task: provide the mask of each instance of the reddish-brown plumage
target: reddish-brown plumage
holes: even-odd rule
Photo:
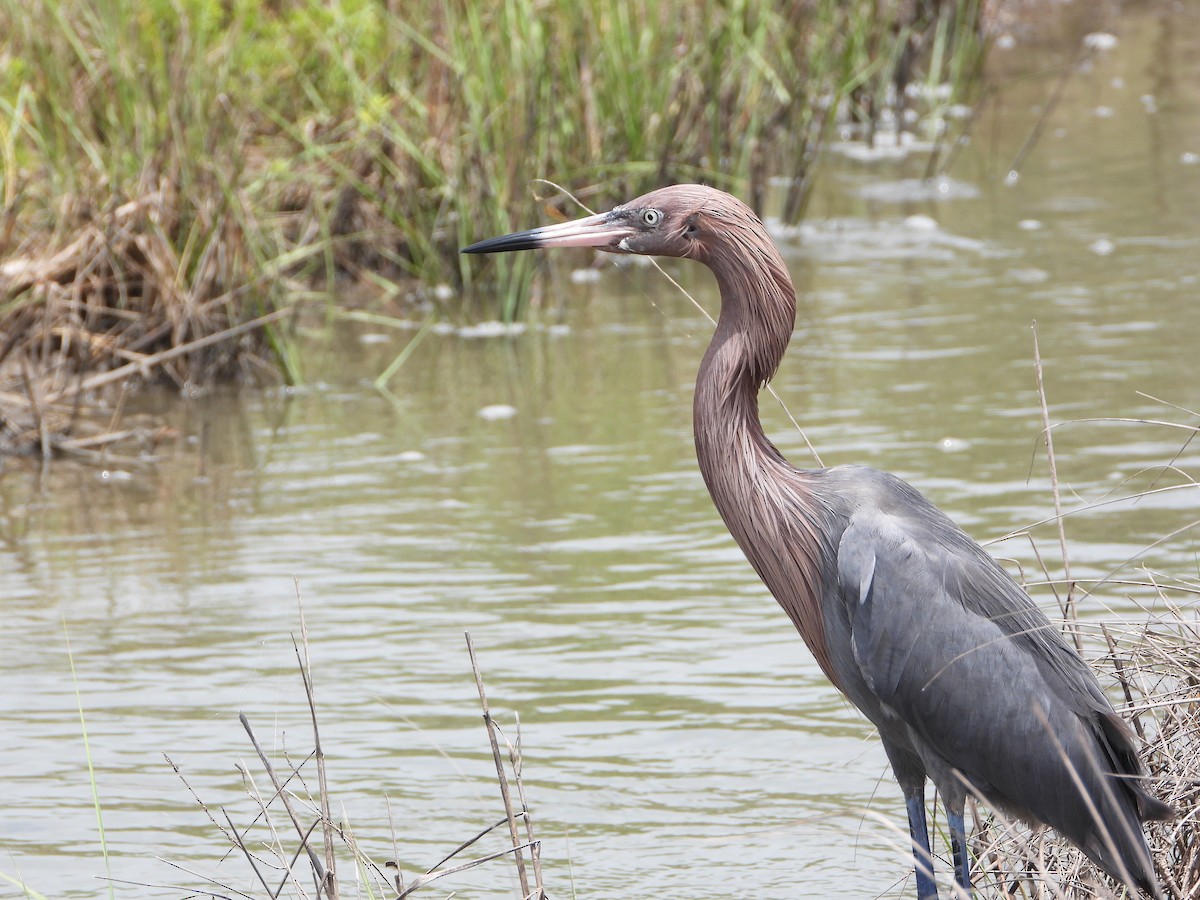
[[[718,325],[698,372],[693,407],[693,425],[699,466],[718,512],[748,559],[788,615],[826,676],[838,687],[842,685],[831,663],[821,607],[824,512],[812,492],[808,476],[789,465],[763,432],[758,413],[758,393],[775,373],[793,333],[796,297],[785,265],[757,216],[741,202],[710,189],[688,186],[677,199],[687,207],[693,206],[708,238],[694,255],[717,275],[722,301]],[[644,202],[660,202],[653,193]]]

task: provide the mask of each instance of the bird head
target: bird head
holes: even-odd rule
[[[734,197],[716,189],[700,185],[686,184],[666,187],[650,192],[607,212],[560,224],[542,227],[481,241],[463,249],[463,253],[488,253],[554,247],[591,247],[608,252],[686,258],[708,262],[715,245],[728,238],[728,228],[733,221],[752,222],[761,230],[761,224],[751,210]]]
[[[721,319],[727,334],[738,333],[742,350],[736,368],[759,386],[772,377],[788,345],[795,318],[795,295],[788,269],[762,223],[748,206],[725,192],[703,185],[685,184],[666,187],[647,193],[606,213],[481,241],[463,249],[464,253],[486,253],[557,247],[591,247],[608,252],[693,259],[707,266],[716,277],[721,295]]]

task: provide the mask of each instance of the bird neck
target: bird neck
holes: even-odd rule
[[[718,335],[723,330],[740,341],[736,363],[748,378],[755,392],[773,377],[785,353],[794,328],[796,305],[795,292],[787,268],[768,238],[766,248],[758,250],[757,255],[715,256],[708,262],[717,280],[721,299],[721,309],[717,329]]]
[[[790,339],[795,320],[795,294],[788,271],[768,238],[765,245],[770,250],[759,255],[715,255],[707,261],[717,280],[721,299],[721,310],[712,341],[705,354],[698,373],[694,401],[694,426],[701,468],[707,478],[720,472],[722,456],[731,450],[730,442],[744,443],[746,452],[738,454],[738,464],[770,458],[783,463],[783,458],[766,437],[758,415],[758,393],[777,371]]]
[[[813,475],[793,468],[766,436],[759,417],[758,400],[760,388],[776,370],[786,348],[794,321],[795,295],[785,268],[780,264],[781,276],[760,276],[753,280],[714,268],[722,294],[721,316],[698,373],[694,399],[694,434],[699,466],[717,510],[753,567],[792,620],[826,675],[837,685],[827,649],[821,603],[825,581],[823,507],[813,491]]]

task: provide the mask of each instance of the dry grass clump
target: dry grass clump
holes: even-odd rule
[[[262,770],[260,776],[243,764],[238,767],[251,807],[242,824],[237,824],[226,808],[212,808],[196,794],[177,765],[167,760],[207,817],[248,866],[235,880],[241,885],[249,877],[254,883],[253,888],[233,887],[229,876],[208,875],[179,867],[193,881],[200,878],[205,887],[163,884],[143,885],[182,891],[191,896],[230,897],[309,898],[335,900],[345,893],[355,896],[404,898],[432,885],[440,889],[445,879],[494,860],[513,859],[523,899],[545,900],[539,841],[535,837],[522,776],[519,718],[515,745],[504,737],[492,716],[469,632],[466,641],[496,770],[503,815],[467,839],[419,874],[405,873],[400,864],[402,834],[397,834],[397,822],[389,821],[392,858],[379,863],[361,846],[349,824],[334,818],[321,739],[306,635],[295,648],[311,719],[314,748],[300,759],[285,751],[273,760],[262,746],[247,716],[239,716]],[[482,853],[476,845],[494,832],[506,835],[503,848]]]
[[[267,370],[274,378],[275,368],[264,361],[265,352],[280,344],[274,330],[288,309],[274,300],[279,281],[268,288],[263,283],[281,275],[266,268],[251,278],[237,219],[227,209],[200,210],[189,225],[192,233],[181,237],[180,207],[171,181],[163,179],[157,189],[98,213],[78,212],[72,240],[49,256],[19,256],[0,264],[0,295],[15,298],[0,306],[0,452],[92,457],[103,448],[135,440],[144,451],[164,436],[163,431],[125,428],[116,412],[98,402],[106,386],[137,381],[167,381],[180,388]]]
[[[1197,833],[1197,820],[1200,815],[1200,626],[1193,611],[1190,616],[1177,609],[1174,618],[1127,638],[1122,649],[1114,649],[1114,664],[1129,701],[1136,729],[1148,739],[1146,756],[1149,772],[1159,786],[1162,798],[1176,809],[1178,816],[1174,821],[1153,826],[1151,836],[1158,872],[1169,897],[1179,899],[1200,897],[1200,837]],[[1122,662],[1123,651],[1129,653],[1129,660]]]
[[[523,782],[519,724],[515,744],[506,740],[493,719],[469,634],[467,644],[495,764],[504,813],[419,874],[405,876],[400,870],[395,823],[390,823],[393,859],[381,863],[369,856],[347,823],[335,820],[331,813],[307,649],[296,648],[312,719],[314,747],[302,760],[286,754],[273,762],[263,750],[247,717],[240,716],[268,783],[261,785],[249,768],[239,767],[252,808],[245,825],[236,825],[226,809],[213,809],[192,793],[207,816],[245,860],[266,897],[338,897],[341,889],[337,867],[339,856],[348,853],[359,889],[367,884],[366,895],[405,897],[427,886],[480,865],[512,856],[524,899],[541,900],[545,897],[539,842],[535,837]],[[1180,812],[1175,821],[1151,824],[1148,829],[1158,877],[1167,898],[1183,900],[1200,897],[1200,850],[1197,839],[1200,793],[1200,619],[1168,604],[1168,612],[1143,628],[1109,640],[1108,664],[1126,700],[1123,712],[1146,744],[1144,756],[1155,793]],[[1101,874],[1073,845],[1046,829],[1033,830],[972,804],[974,820],[972,843],[974,895],[980,898],[1025,898],[1029,900],[1126,900],[1128,893]],[[212,876],[204,876],[207,887],[197,893],[210,896],[252,896]],[[505,835],[503,848],[487,852],[472,848],[494,832]],[[473,858],[456,861],[469,849]]]

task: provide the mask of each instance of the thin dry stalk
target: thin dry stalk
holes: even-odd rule
[[[397,861],[399,857],[399,850],[396,833],[395,824],[390,797],[385,794],[392,853],[393,859],[384,862],[385,869],[394,870],[393,882],[397,893],[404,891],[404,879]]]
[[[223,815],[229,827],[234,845],[241,850],[259,882],[273,899],[277,894],[272,893],[270,885],[259,868],[253,855],[247,847],[237,829],[226,811],[222,810]]]
[[[1032,327],[1035,367],[1039,400],[1043,423],[1043,432],[1051,481],[1052,494],[1067,591],[1064,607],[1064,616],[1077,651],[1083,652],[1082,640],[1077,628],[1077,613],[1074,584],[1071,577],[1070,567],[1054,449],[1043,375],[1043,370],[1038,343],[1036,321],[1033,321]]]
[[[509,749],[510,763],[513,769],[518,795],[523,813],[527,841],[531,846],[531,856],[534,868],[535,886],[535,894],[539,897],[544,896],[544,883],[542,877],[540,858],[540,843],[535,842],[533,828],[523,782],[523,764],[520,719],[519,714],[515,714],[516,728],[516,743],[506,742]]]
[[[1125,671],[1124,663],[1119,653],[1117,645],[1108,627],[1102,623],[1101,630],[1108,646],[1116,677],[1122,689],[1127,709],[1132,710],[1131,719],[1136,733],[1141,741],[1145,742],[1146,738],[1139,711],[1135,710],[1130,683]]]
[[[314,691],[312,683],[307,629],[303,613],[303,606],[299,582],[296,578],[295,586],[298,609],[300,617],[303,655],[292,639],[305,689],[312,724],[314,745],[313,754],[316,760],[326,866],[323,882],[326,894],[332,900],[338,900],[339,892],[336,870],[336,859],[334,851],[334,838],[324,755],[321,746]]]
[[[221,889],[224,893],[220,894],[207,890],[186,889],[191,893],[197,893],[201,895],[216,898],[220,900],[229,900],[230,896],[242,897],[246,900],[255,900],[251,896],[229,885],[208,876],[204,876],[192,869],[182,865],[177,862],[165,859],[161,857],[156,857],[159,861],[191,876],[200,879]]]
[[[543,900],[539,846],[530,824],[521,774],[522,765],[519,736],[516,747],[506,741],[514,768],[514,778],[523,809],[514,811],[499,749],[499,739],[502,735],[491,718],[477,660],[469,643],[472,665],[488,722],[493,757],[500,765],[502,792],[505,802],[505,816],[457,846],[426,872],[406,881],[396,861],[378,865],[369,857],[347,825],[339,825],[332,820],[327,781],[322,773],[319,801],[305,785],[301,769],[314,759],[319,770],[324,757],[315,712],[316,707],[304,619],[301,611],[302,640],[293,642],[308,704],[315,748],[295,766],[285,748],[284,757],[290,770],[285,780],[268,758],[244,713],[238,716],[274,789],[264,796],[249,771],[239,764],[245,789],[256,810],[252,823],[244,828],[237,827],[227,811],[220,808],[222,823],[184,780],[185,785],[208,819],[221,831],[231,848],[245,858],[265,896],[275,900],[285,896],[299,898],[314,896],[298,879],[297,864],[306,853],[317,897],[332,898],[339,885],[333,877],[335,861],[333,835],[348,849],[358,872],[378,881],[366,889],[369,896],[388,895],[393,888],[399,900],[441,879],[512,854],[517,859],[528,851],[535,864],[535,889],[522,893],[527,900]],[[526,841],[516,837],[507,848],[453,865],[446,864],[494,830],[508,826],[510,838],[516,833],[516,817],[525,819]],[[290,856],[271,811],[278,797],[299,840]],[[324,861],[315,848],[313,834],[320,825],[327,836]],[[391,804],[388,800],[388,818],[393,856],[399,854]],[[306,828],[302,827],[297,800],[313,813],[313,822]],[[251,831],[259,824],[269,833],[260,841],[251,839]],[[270,882],[272,870],[283,875],[274,887]],[[300,792],[288,787],[294,779],[300,783]],[[259,844],[270,852],[253,850]],[[168,759],[182,779],[179,769]]]
[[[396,900],[400,900],[434,881],[446,876],[460,873],[511,853],[516,854],[518,859],[521,851],[529,848],[530,844],[519,844],[446,869],[437,870],[415,878],[404,891],[399,894]]]
[[[530,892],[523,857],[516,845],[521,843],[517,828],[516,819],[511,800],[508,779],[500,752],[495,726],[491,716],[481,673],[473,647],[470,634],[466,631],[465,638],[475,680],[496,768],[498,781],[509,828],[522,896],[527,897]]]
[[[29,402],[29,408],[39,440],[43,460],[50,459],[50,440],[45,418],[41,411],[42,403],[37,394],[27,360],[21,359],[21,373],[24,386]]]
[[[466,849],[472,846],[484,837],[492,832],[496,829],[507,824],[508,821],[507,816],[502,818],[492,825],[486,827],[473,836],[460,844],[427,870],[425,874],[429,874],[440,867]]]
[[[279,888],[270,895],[274,898],[280,896],[285,885],[290,881],[295,885],[297,892],[300,896],[307,896],[296,877],[294,871],[294,866],[300,851],[288,863],[282,840],[270,814],[269,807],[251,774],[239,764],[238,768],[248,795],[255,804],[257,811],[254,821],[263,820],[268,830],[270,838],[268,846],[279,862],[279,868],[284,871],[284,876]],[[303,848],[307,839],[299,845]],[[239,834],[239,840],[244,839]],[[248,833],[249,829],[244,830]]]
[[[321,859],[308,843],[307,836],[311,832],[311,828],[307,831],[303,828],[290,800],[269,759],[261,747],[253,730],[245,714],[239,714],[239,719],[251,741],[267,774],[271,781],[297,833],[301,839],[301,845],[307,853],[316,878],[320,885],[326,885],[329,875]]]

